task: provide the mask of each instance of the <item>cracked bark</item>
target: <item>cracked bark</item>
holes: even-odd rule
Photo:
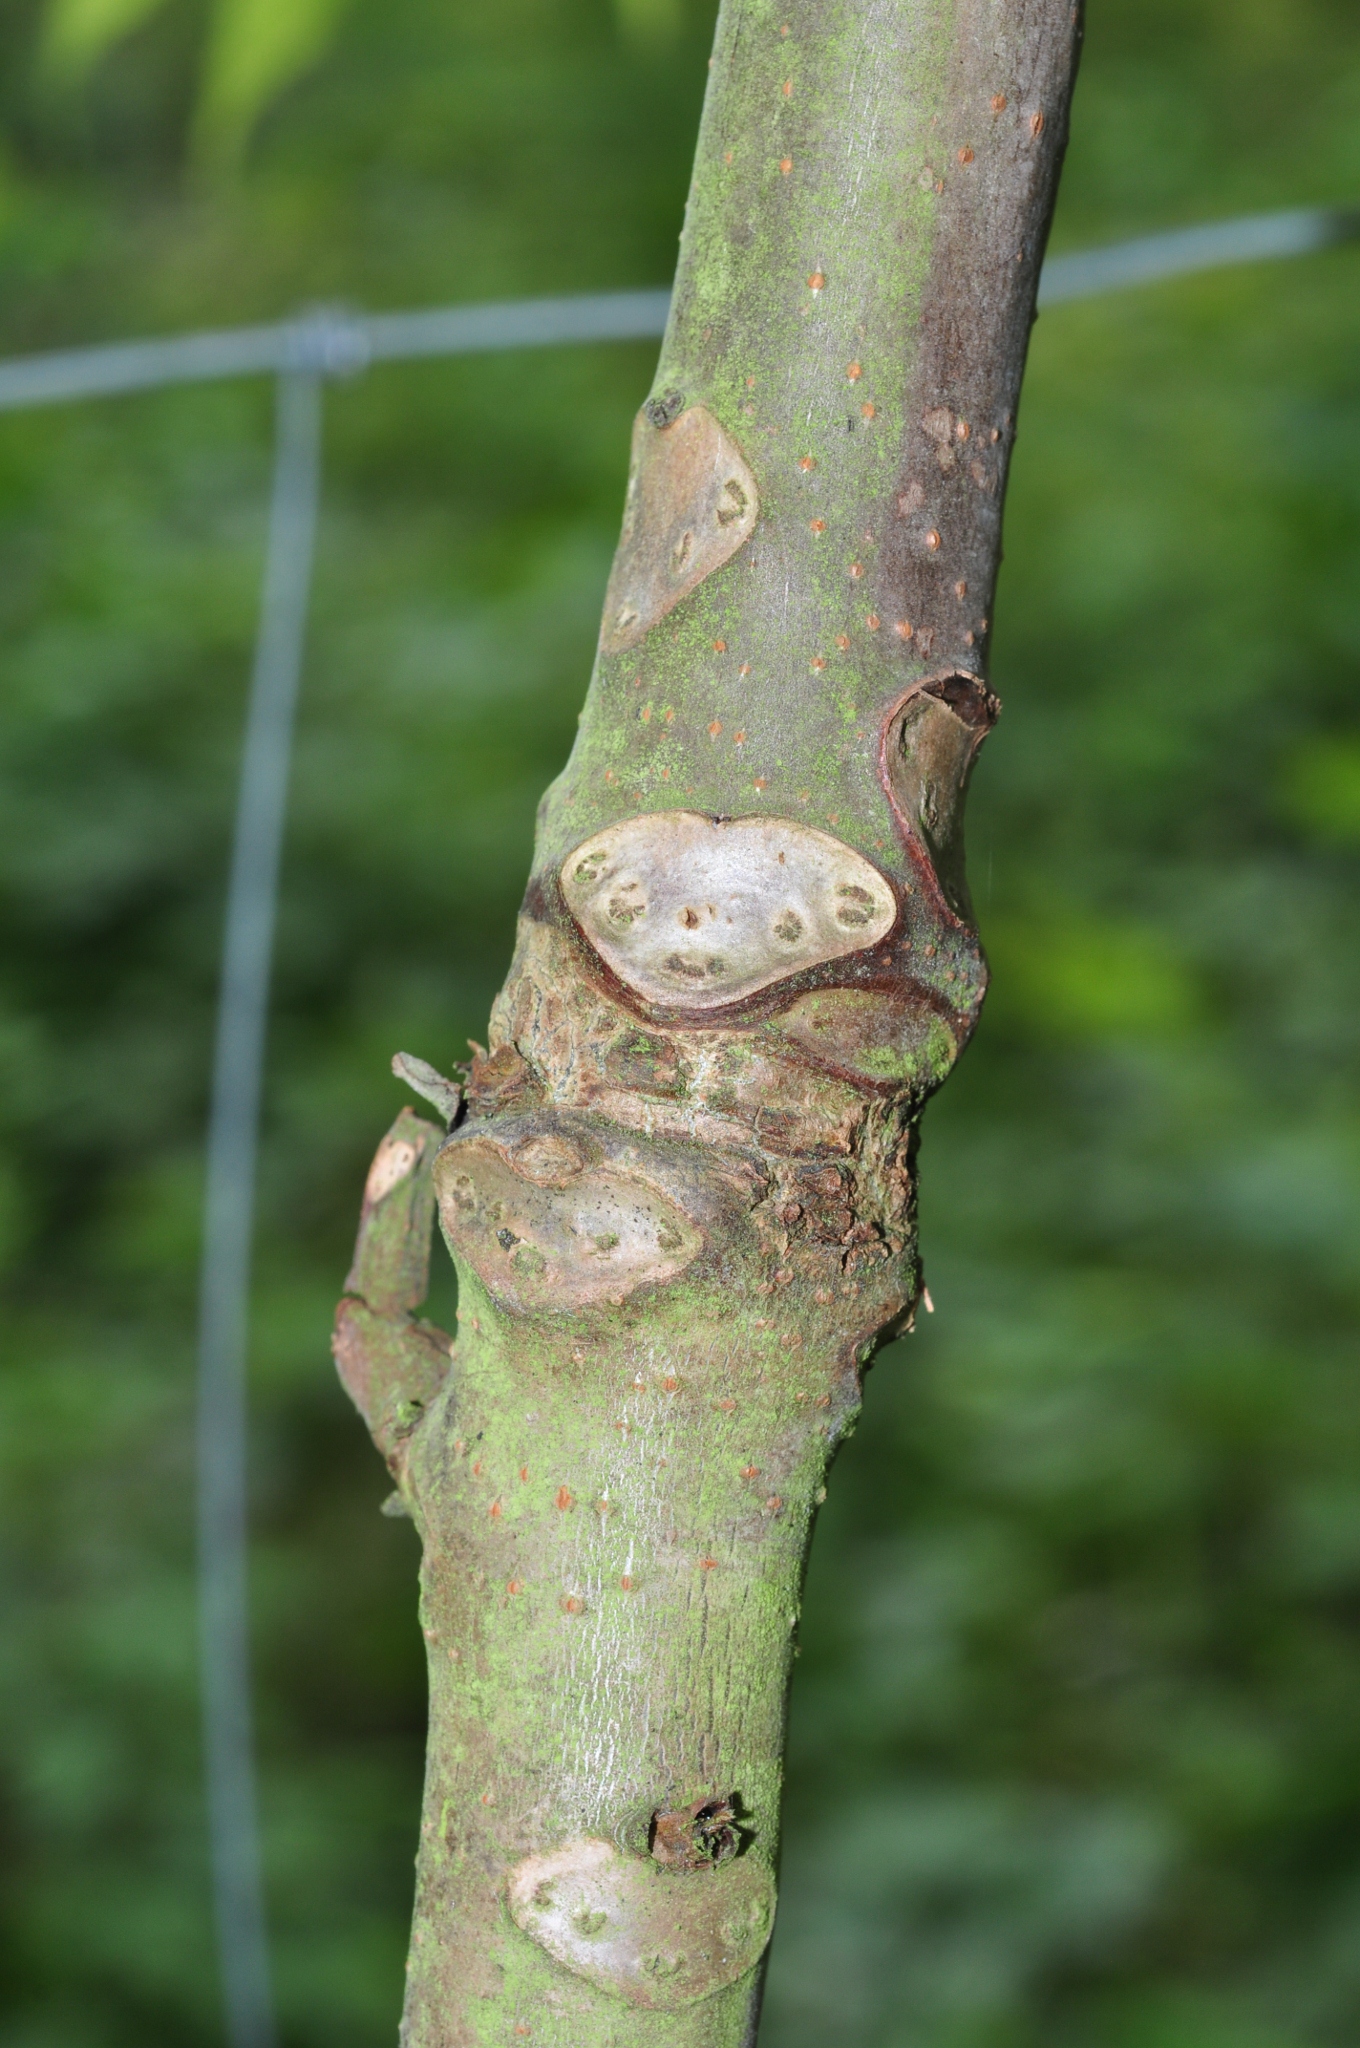
[[[638,416],[624,523],[579,741],[544,803],[514,961],[465,1091],[404,1056],[397,1070],[440,1108],[449,1131],[404,1111],[375,1158],[336,1338],[336,1359],[423,1539],[422,1620],[431,1664],[429,1753],[403,2041],[413,2048],[531,2039],[575,2048],[731,2048],[752,2038],[773,1907],[785,1701],[806,1546],[831,1454],[853,1422],[874,1346],[909,1322],[921,1289],[914,1219],[916,1123],[973,1028],[986,981],[963,874],[959,813],[972,761],[997,712],[985,669],[1006,465],[1081,26],[1070,0],[723,0],[669,328],[651,397]],[[457,1346],[419,1319],[435,1204],[461,1286]]]

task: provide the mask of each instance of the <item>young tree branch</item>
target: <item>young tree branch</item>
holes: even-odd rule
[[[400,1119],[376,1161],[337,1347],[343,1375],[391,1466],[423,1540],[422,1617],[431,1662],[429,1760],[404,2040],[412,2048],[530,2039],[574,2048],[732,2048],[751,2039],[773,1909],[786,1691],[809,1531],[875,1345],[908,1323],[919,1295],[914,1162],[918,1116],[973,1029],[986,981],[964,880],[959,817],[971,763],[998,710],[985,673],[1007,459],[1080,32],[1072,0],[723,0],[669,329],[652,394],[638,417],[624,524],[579,741],[544,803],[514,962],[451,1135]],[[457,1355],[415,1319],[431,1188],[460,1279]]]

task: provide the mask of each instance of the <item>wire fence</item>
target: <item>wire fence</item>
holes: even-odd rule
[[[212,1077],[199,1303],[196,1467],[201,1697],[211,1872],[226,2038],[230,2048],[276,2048],[260,1858],[248,1646],[246,1374],[256,1158],[279,872],[322,478],[323,384],[385,362],[535,347],[659,338],[665,330],[670,294],[658,289],[443,308],[374,316],[325,307],[279,323],[45,353],[0,362],[0,412],[255,374],[277,378],[273,480],[262,594],[241,766],[228,888]],[[1048,260],[1038,290],[1042,308],[1225,266],[1306,255],[1360,238],[1360,209],[1316,208],[1277,212],[1179,230]]]

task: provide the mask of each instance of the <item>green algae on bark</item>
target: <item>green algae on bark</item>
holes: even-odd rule
[[[409,2048],[530,2040],[574,2048],[734,2048],[752,2038],[773,1911],[785,1701],[809,1529],[875,1345],[910,1319],[921,1287],[915,1232],[916,1122],[974,1026],[986,979],[963,878],[959,816],[971,763],[997,712],[984,675],[1007,458],[1080,31],[1071,0],[730,0],[722,7],[669,331],[638,427],[624,527],[578,743],[543,805],[515,960],[447,1136],[406,1113],[374,1160],[336,1356],[421,1535],[431,1728],[404,2040]],[[461,1284],[456,1347],[417,1319],[434,1202]],[[448,1111],[453,1086],[408,1060],[400,1069]]]

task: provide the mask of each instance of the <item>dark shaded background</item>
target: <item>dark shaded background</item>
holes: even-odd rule
[[[1352,250],[1055,309],[1037,326],[1011,497],[994,669],[1007,709],[974,784],[971,873],[996,982],[976,1043],[925,1124],[923,1231],[937,1315],[875,1366],[862,1425],[837,1468],[811,1574],[793,1716],[785,1890],[763,2045],[791,2048],[1349,2048],[1360,2032],[1360,1411],[1356,1387],[1360,1006],[1360,254]],[[271,411],[264,385],[233,385],[0,418],[0,1256],[6,1289],[0,1386],[0,1950],[3,2048],[193,2048],[219,2040],[198,1769],[190,1495],[192,1343],[206,1082],[230,815],[260,562]],[[388,1055],[459,1058],[505,968],[537,794],[565,756],[587,672],[649,347],[603,347],[376,371],[328,398],[327,492],[283,899],[266,1123],[253,1368],[256,1655],[270,1910],[288,2048],[359,2048],[395,2035],[422,1754],[423,1684],[410,1527],[378,1516],[385,1475],[332,1378],[325,1340],[368,1152],[400,1102]],[[235,173],[188,153],[205,17],[173,0],[75,86],[40,72],[33,6],[0,0],[0,350],[272,317],[319,298],[384,308],[666,281],[672,265],[712,26],[707,0],[352,0],[323,59],[271,103]],[[1095,0],[1054,247],[1308,200],[1360,199],[1360,20],[1352,0]]]

